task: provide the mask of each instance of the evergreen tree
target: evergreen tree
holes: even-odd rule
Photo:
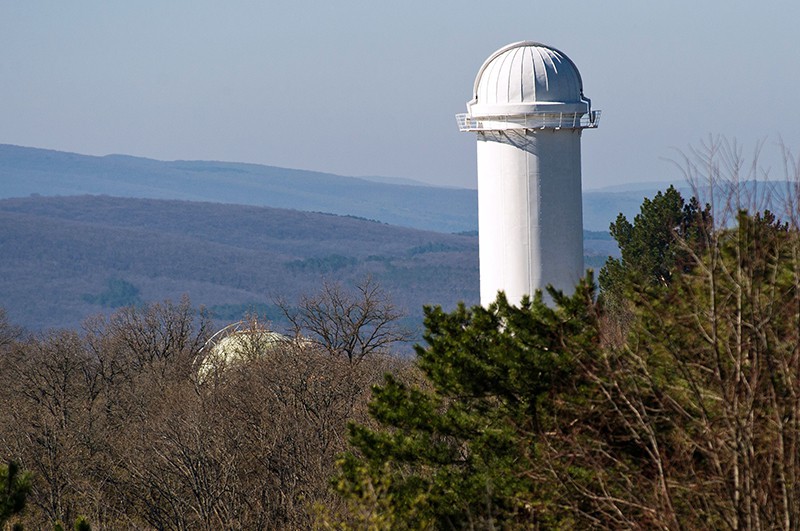
[[[387,375],[384,385],[374,389],[370,412],[381,427],[351,426],[351,442],[357,451],[344,457],[336,488],[348,497],[364,499],[367,486],[382,485],[386,491],[382,511],[386,511],[386,499],[390,500],[393,528],[447,528],[531,526],[557,522],[565,516],[559,511],[559,491],[539,482],[531,472],[532,464],[541,458],[538,442],[557,421],[559,400],[582,394],[576,391],[584,382],[575,377],[576,367],[596,350],[598,342],[592,278],[583,281],[571,298],[552,290],[555,307],[544,305],[540,292],[532,299],[525,298],[518,308],[509,304],[502,292],[489,308],[460,306],[450,314],[438,307],[426,309],[426,348],[417,347],[419,366],[430,385],[409,385]]]
[[[664,192],[658,192],[652,200],[646,197],[632,224],[623,214],[619,214],[616,221],[610,225],[610,232],[619,245],[621,255],[620,259],[609,258],[599,276],[599,282],[604,293],[614,297],[620,297],[626,285],[632,282],[647,286],[665,286],[669,284],[676,270],[685,268],[689,261],[687,244],[696,247],[703,243],[709,232],[712,220],[709,205],[702,208],[694,196],[687,204],[675,187],[671,186]]]
[[[31,488],[31,478],[29,473],[20,472],[18,463],[10,460],[7,465],[0,467],[0,529],[4,526],[6,522],[16,515],[22,512],[25,506],[26,500]]]

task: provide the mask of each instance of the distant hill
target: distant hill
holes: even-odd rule
[[[409,312],[408,325],[420,327],[423,304],[438,304],[451,309],[457,302],[478,303],[478,237],[404,228],[351,217],[272,208],[183,201],[80,196],[76,197],[34,197],[0,200],[0,307],[6,308],[12,321],[33,330],[79,326],[87,316],[111,311],[115,306],[168,299],[177,300],[186,292],[194,304],[210,307],[219,325],[236,321],[251,309],[279,322],[281,316],[271,304],[280,296],[292,301],[300,295],[317,292],[323,278],[351,284],[370,275],[380,283],[397,305]],[[608,255],[616,253],[615,244],[605,232],[586,233],[587,267],[600,267]]]
[[[194,304],[211,307],[220,323],[236,320],[252,308],[276,320],[280,317],[271,305],[276,296],[294,300],[300,295],[318,291],[321,280],[326,278],[351,284],[371,274],[410,315],[410,323],[420,324],[422,305],[432,303],[453,307],[457,301],[478,302],[477,238],[399,227],[348,217],[271,208],[166,200],[82,196],[78,197],[36,197],[0,200],[0,306],[6,308],[13,322],[35,330],[56,327],[77,327],[89,315],[110,311],[114,305],[179,298],[186,292]]]
[[[207,161],[162,161],[119,155],[99,157],[41,149],[0,144],[0,198],[26,197],[36,193],[45,196],[106,195],[120,197],[185,200],[273,207],[360,217],[400,226],[451,233],[477,230],[477,194],[476,190],[427,186],[407,179],[374,177],[361,178],[251,164]],[[664,183],[634,183],[619,187],[584,192],[584,228],[603,232],[621,211],[630,217],[637,212],[643,198],[667,187]]]
[[[477,227],[476,195],[474,190],[414,185],[395,179],[386,182],[348,177],[324,173],[251,164],[205,161],[162,161],[118,155],[100,157],[0,144],[0,198],[25,197],[32,194],[70,196],[88,194],[140,198],[169,199],[275,207],[355,216],[401,226],[444,232],[470,231]]]

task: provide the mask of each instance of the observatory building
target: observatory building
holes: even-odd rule
[[[480,278],[481,304],[486,305],[495,300],[498,290],[504,290],[511,303],[518,304],[522,296],[551,285],[570,294],[584,272],[583,251],[580,141],[582,129],[597,127],[600,111],[592,111],[590,100],[584,96],[581,76],[573,62],[559,50],[536,42],[525,41],[508,45],[493,53],[482,65],[475,80],[472,100],[467,103],[467,114],[456,115],[460,130],[477,133]]]
[[[240,321],[225,327],[214,334],[206,342],[195,361],[198,380],[202,383],[210,380],[232,367],[253,362],[279,349],[288,349],[308,345],[303,341],[270,331],[255,321]]]

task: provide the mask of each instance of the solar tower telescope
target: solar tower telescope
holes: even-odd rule
[[[473,99],[467,103],[467,114],[456,115],[460,130],[477,133],[480,282],[481,303],[485,306],[494,301],[499,290],[504,290],[511,303],[518,304],[521,298],[549,285],[570,294],[584,272],[583,247],[580,140],[583,129],[597,127],[600,111],[592,111],[590,100],[584,96],[581,76],[573,62],[559,50],[536,42],[525,41],[508,45],[493,53],[480,68],[474,84]]]

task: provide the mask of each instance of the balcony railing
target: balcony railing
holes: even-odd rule
[[[541,129],[573,129],[596,128],[599,122],[601,111],[597,110],[589,113],[534,113],[519,115],[498,116],[474,118],[467,114],[456,114],[459,130],[469,132],[494,131],[514,129],[532,130]]]

